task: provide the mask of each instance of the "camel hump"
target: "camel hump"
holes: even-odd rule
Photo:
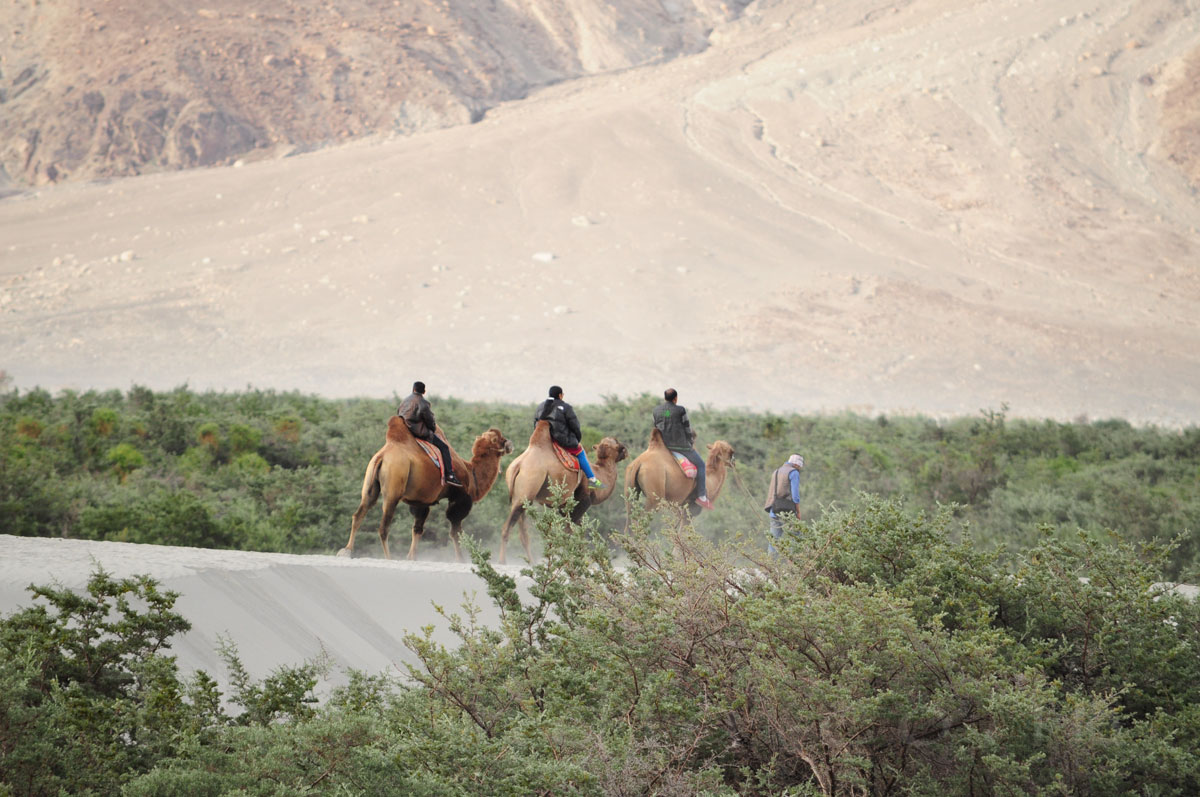
[[[397,416],[392,416],[389,420],[386,435],[386,440],[394,442],[405,442],[413,439],[413,436],[406,423],[403,419]]]
[[[550,426],[549,421],[541,420],[536,422],[534,430],[530,438],[529,445],[531,447],[538,446],[547,448],[551,448]]]
[[[648,449],[661,448],[666,448],[660,430],[655,426],[651,431],[648,445]]]

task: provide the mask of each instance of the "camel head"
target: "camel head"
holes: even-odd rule
[[[621,461],[627,457],[627,448],[617,440],[611,437],[604,437],[593,449],[597,462],[604,460],[611,460],[614,464]]]
[[[511,453],[514,445],[496,428],[492,427],[477,437],[472,447],[472,459],[478,459],[482,456],[493,455],[499,457]]]
[[[734,458],[734,451],[731,445],[727,441],[719,440],[707,446],[708,454],[709,452],[708,462],[712,464],[718,463],[727,467],[733,464]]]

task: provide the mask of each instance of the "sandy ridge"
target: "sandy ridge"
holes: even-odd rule
[[[158,580],[163,588],[180,592],[175,609],[192,623],[192,629],[175,640],[171,650],[186,673],[202,668],[227,686],[225,667],[218,652],[223,639],[234,643],[250,675],[261,678],[276,668],[320,659],[329,663],[329,676],[321,682],[321,693],[344,681],[347,668],[406,677],[405,664],[416,660],[402,642],[405,634],[433,625],[434,638],[448,645],[456,642],[434,604],[459,615],[467,601],[479,607],[482,622],[498,623],[498,612],[487,597],[483,581],[466,565],[450,562],[422,561],[414,562],[250,552],[0,535],[0,612],[7,614],[32,602],[26,587],[31,584],[81,589],[98,566],[117,578],[146,574]],[[496,567],[526,585],[518,566]]]

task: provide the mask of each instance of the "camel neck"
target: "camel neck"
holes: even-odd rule
[[[709,500],[714,500],[719,496],[727,475],[727,467],[722,460],[715,456],[711,456],[706,466],[706,489]]]
[[[599,503],[607,499],[615,489],[618,468],[616,460],[611,457],[606,457],[596,461],[593,465],[593,469],[605,486],[602,490],[597,490],[595,494],[595,502]]]
[[[471,483],[468,493],[473,501],[477,502],[483,499],[491,489],[499,474],[499,466],[500,456],[492,451],[484,454],[474,454],[471,460],[466,463],[472,474]]]

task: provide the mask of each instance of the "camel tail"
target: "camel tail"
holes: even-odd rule
[[[520,473],[521,467],[521,461],[518,459],[513,461],[506,471],[505,476],[506,485],[511,499],[514,494],[516,480]]]
[[[367,466],[362,487],[362,505],[371,506],[378,500],[380,493],[380,485],[379,476],[383,460],[383,451],[381,450],[374,455]]]
[[[625,481],[627,491],[631,491],[636,496],[645,492],[639,480],[640,476],[641,465],[636,461],[630,464],[626,472]]]

